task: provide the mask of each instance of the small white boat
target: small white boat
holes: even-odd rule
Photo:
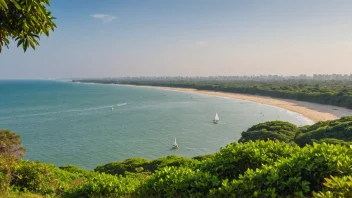
[[[172,146],[173,149],[178,149],[179,147],[176,141],[176,137],[175,140],[173,144],[173,148]]]
[[[112,110],[114,110],[113,106],[111,109]]]
[[[214,124],[218,124],[220,122],[218,114],[216,112],[215,119],[213,121]]]

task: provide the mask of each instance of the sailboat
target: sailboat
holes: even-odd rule
[[[178,149],[179,147],[176,141],[176,137],[175,140],[173,144],[173,148],[172,146],[173,149]]]
[[[218,124],[220,122],[218,114],[216,112],[215,119],[213,121],[214,124]]]

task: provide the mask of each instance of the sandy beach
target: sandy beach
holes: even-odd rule
[[[328,120],[332,120],[337,119],[343,116],[347,116],[352,115],[352,110],[345,108],[327,105],[318,104],[314,103],[292,100],[286,99],[280,99],[262,96],[250,95],[233,93],[221,92],[208,91],[204,90],[200,90],[185,88],[162,87],[156,86],[141,86],[139,87],[155,88],[159,89],[177,91],[211,95],[215,96],[224,97],[242,100],[250,101],[282,108],[290,111],[298,113],[315,122]],[[124,86],[136,86],[134,85],[121,85]]]

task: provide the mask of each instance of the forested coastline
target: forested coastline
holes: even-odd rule
[[[214,77],[135,77],[95,79],[77,79],[72,82],[84,82],[110,84],[127,84],[140,86],[142,85],[187,88],[191,88],[201,90],[219,91],[224,92],[256,95],[267,96],[276,98],[291,99],[296,100],[336,106],[352,109],[352,77],[347,75],[338,77],[332,75],[328,76],[306,77],[308,76],[286,77]]]

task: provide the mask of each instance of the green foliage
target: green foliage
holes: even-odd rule
[[[318,141],[324,139],[328,140],[328,138],[332,138],[347,141],[352,141],[352,116],[346,116],[348,117],[343,117],[339,119],[331,121],[322,121],[310,126],[303,127],[301,130],[301,134],[293,140],[298,144],[298,145],[303,146],[307,144],[311,144],[314,141]]]
[[[25,150],[25,149],[22,145],[22,140],[21,142],[20,136],[8,130],[3,129],[1,130],[0,131],[0,157],[2,157],[20,159],[24,156]]]
[[[323,143],[332,144],[339,144],[343,145],[348,146],[352,145],[352,142],[349,142],[333,138],[325,138],[327,139],[314,140],[310,140],[314,143],[318,143],[319,144]]]
[[[145,182],[139,189],[139,194],[142,197],[204,197],[208,194],[208,190],[218,186],[220,183],[219,179],[215,176],[213,176],[208,173],[197,170],[193,170],[189,168],[183,167],[166,167],[158,171],[157,171],[148,179]]]
[[[110,163],[96,167],[94,170],[94,171],[98,172],[111,174],[116,175],[126,175],[127,172],[142,172],[149,163],[151,161],[141,158],[130,158],[128,159],[127,159],[122,162],[116,162]]]
[[[12,172],[12,179],[10,184],[14,188],[20,191],[28,191],[36,193],[45,195],[46,194],[61,194],[62,191],[69,187],[69,186],[74,180],[78,178],[78,176],[74,174],[64,171],[54,167],[54,165],[28,161],[22,161],[19,163],[14,165]]]
[[[192,158],[192,159],[200,161],[210,160],[214,158],[216,156],[213,154],[206,154],[208,155],[197,156]]]
[[[181,167],[179,166],[188,167],[193,167],[196,163],[197,165],[198,161],[183,157],[176,156],[172,155],[173,156],[162,157],[164,158],[159,158],[150,162],[150,163],[146,168],[146,169],[151,171],[160,170],[165,167],[170,166]]]
[[[291,123],[279,121],[274,121],[266,122],[255,125],[251,127],[246,131],[242,132],[242,135],[238,142],[243,142],[259,140],[277,140],[287,142],[293,145],[295,143],[302,147],[307,144],[318,143],[340,144],[348,146],[352,144],[352,116],[347,116],[336,120],[328,121],[321,121],[315,124],[311,125],[304,126],[299,128]]]
[[[139,186],[140,181],[136,179],[127,177],[117,176],[101,173],[92,173],[87,177],[87,181],[81,184],[74,188],[72,188],[64,192],[62,197],[66,198],[87,197],[120,197],[129,195],[134,193],[136,188]]]
[[[322,184],[326,187],[325,188],[322,192],[315,193],[317,192],[313,192],[314,197],[317,198],[325,198],[348,197],[352,197],[352,177],[350,176],[336,177],[332,176],[329,178],[325,178],[325,183]]]
[[[243,142],[259,140],[268,140],[266,139],[285,141],[283,142],[288,142],[294,139],[295,136],[298,131],[298,127],[288,122],[278,121],[269,121],[271,122],[266,122],[255,125],[251,127],[246,131],[242,132],[241,137],[238,141],[239,142]]]
[[[198,160],[191,159],[183,157],[175,156],[166,156],[168,157],[159,158],[155,160],[150,161],[142,158],[130,158],[125,160],[121,162],[116,162],[110,163],[96,167],[94,171],[102,173],[106,173],[116,175],[126,175],[130,173],[149,172],[153,172],[161,169],[168,166],[175,166],[179,167],[180,166],[191,167],[198,163],[199,163]]]
[[[57,167],[60,169],[66,171],[70,173],[72,173],[80,175],[86,175],[90,172],[84,169],[80,168],[79,168],[73,165],[65,165],[67,166],[63,166]]]
[[[65,198],[84,197],[237,197],[352,197],[352,149],[347,142],[338,139],[328,138],[322,139],[327,135],[319,135],[314,134],[323,132],[348,139],[351,117],[345,117],[339,120],[318,123],[315,125],[298,128],[299,138],[309,135],[310,136],[319,137],[303,147],[277,140],[265,140],[249,141],[242,143],[232,143],[221,149],[218,153],[202,156],[198,156],[191,159],[174,156],[169,156],[150,161],[142,158],[131,158],[121,162],[117,162],[97,167],[94,171],[86,171],[72,165],[63,166],[56,169],[53,165],[27,161],[19,161],[13,158],[0,158],[0,194],[9,197],[61,197]],[[283,122],[268,122],[251,127],[248,131],[260,131],[264,130],[281,131],[289,137],[294,137],[294,133],[288,133],[292,130],[296,132],[297,127]],[[321,143],[310,143],[313,141]]]
[[[50,4],[49,0],[0,0],[0,54],[3,46],[9,47],[10,39],[14,39],[17,43],[17,47],[21,45],[25,51],[30,47],[34,49],[39,44],[38,40],[40,35],[44,34],[47,36],[49,36],[50,29],[52,32],[56,26],[53,20],[55,19],[47,8]]]
[[[268,140],[270,141],[258,141],[254,142],[250,141],[245,143],[232,143],[221,149],[220,153],[216,153],[214,159],[198,166],[201,168],[199,169],[205,172],[209,172],[214,175],[222,179],[230,179],[237,178],[239,174],[243,174],[246,170],[259,168],[263,165],[269,165],[273,164],[278,160],[289,157],[300,150],[298,146],[292,146],[283,142]]]
[[[20,198],[18,197],[23,198],[49,198],[53,196],[44,195],[46,196],[42,195],[36,194],[28,192],[18,192],[10,191],[3,197],[10,198]]]
[[[4,167],[0,167],[0,194],[5,194],[7,192],[9,185],[10,178],[10,174],[6,171],[2,168]]]
[[[295,153],[290,158],[278,160],[272,165],[265,165],[255,170],[251,169],[248,170],[237,179],[231,180],[233,181],[224,180],[220,188],[212,190],[210,194],[222,197],[281,197],[292,196],[299,197],[310,196],[312,191],[320,191],[324,187],[321,185],[326,177],[350,175],[352,172],[352,153],[351,149],[340,145],[314,144],[314,146],[307,146]]]

